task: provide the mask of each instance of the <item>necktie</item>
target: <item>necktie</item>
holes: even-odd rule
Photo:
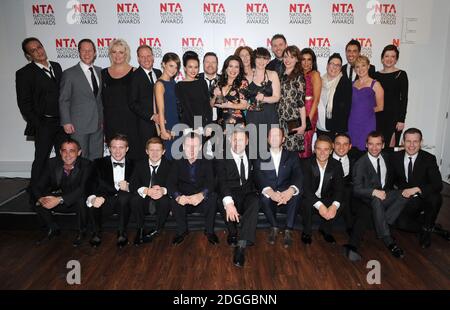
[[[342,158],[339,158],[339,162],[342,162]]]
[[[43,68],[42,68],[45,72],[49,74],[52,80],[56,81],[56,79],[53,73],[52,67],[49,67],[49,69]]]
[[[91,78],[93,90],[94,95],[96,98],[99,90],[99,89],[97,81],[95,77],[94,72],[92,67],[89,68],[89,69],[91,73]]]
[[[158,167],[158,165],[155,166],[151,165],[152,171],[151,173],[150,188],[154,186],[156,182],[156,170]],[[149,213],[153,215],[154,214],[156,213],[155,201],[152,199],[150,199],[149,206]]]
[[[377,175],[380,186],[380,188],[382,188],[381,175],[381,169],[380,162],[380,158],[377,158]]]
[[[240,177],[241,185],[243,185],[244,184],[246,180],[245,173],[245,167],[243,157],[241,157],[240,160]]]
[[[413,168],[412,157],[409,157],[409,161],[407,175],[408,178],[407,182],[410,183],[411,183],[412,179]]]
[[[354,67],[350,66],[350,70],[349,77],[350,81],[353,81],[353,68]]]
[[[124,163],[114,162],[113,161],[113,166],[114,168],[118,166],[122,167],[123,168],[125,164]]]
[[[150,78],[151,83],[154,84],[154,80],[152,75],[152,71],[151,70],[148,74]]]

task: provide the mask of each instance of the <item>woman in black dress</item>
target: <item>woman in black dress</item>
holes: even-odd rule
[[[384,90],[384,111],[376,113],[377,123],[377,130],[382,132],[386,142],[386,145],[391,147],[398,146],[400,141],[400,137],[405,125],[405,119],[407,110],[408,94],[408,78],[406,72],[396,67],[399,56],[399,51],[395,45],[387,45],[383,50],[381,56],[381,61],[383,65],[383,69],[376,73],[375,79],[379,81]]]
[[[117,134],[124,134],[128,137],[129,150],[126,156],[131,159],[139,159],[140,155],[142,151],[139,147],[138,131],[137,126],[137,119],[134,113],[130,109],[128,104],[130,100],[130,93],[133,68],[129,63],[130,59],[130,49],[127,43],[121,39],[113,40],[109,48],[109,54],[111,66],[102,70],[102,100],[104,108],[104,131],[106,143],[109,143],[110,139]]]
[[[207,83],[206,83],[205,79],[198,79],[197,76],[199,72],[199,59],[198,54],[192,51],[186,51],[183,56],[183,64],[185,72],[185,79],[177,83],[175,87],[175,93],[178,101],[178,105],[181,123],[187,124],[189,128],[196,129],[203,128],[212,122],[212,108],[210,104],[210,97]],[[196,124],[194,122],[194,116],[200,117],[200,121]]]

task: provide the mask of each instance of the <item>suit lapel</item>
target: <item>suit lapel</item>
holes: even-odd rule
[[[108,179],[108,183],[114,187],[114,183],[113,168],[114,170],[112,163],[111,156],[109,156],[105,158],[105,177],[107,181]]]
[[[81,67],[81,64],[79,63],[76,68],[77,69],[76,71],[78,75],[79,80],[84,84],[83,88],[86,89],[93,98],[96,99],[93,92],[88,80],[87,81],[87,77],[83,71]],[[102,84],[99,84],[99,89],[101,85]]]

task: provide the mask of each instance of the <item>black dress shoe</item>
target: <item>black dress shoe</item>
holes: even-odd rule
[[[349,260],[353,262],[358,261],[362,259],[361,255],[357,252],[357,248],[351,245],[347,244],[346,244],[344,245],[343,246],[344,250],[344,254]]]
[[[443,227],[439,224],[436,224],[433,229],[433,232],[443,238],[448,241],[450,241],[450,232],[442,228]]]
[[[146,235],[143,228],[139,228],[136,234],[135,240],[134,241],[134,245],[136,245],[137,246],[142,244],[151,242],[153,240],[147,235]]]
[[[55,238],[60,235],[60,230],[56,228],[52,229],[48,229],[48,230],[44,237],[43,237],[36,242],[36,245],[40,245],[46,242],[47,241],[51,240]]]
[[[227,238],[227,242],[229,246],[236,247],[238,242],[237,236],[235,235],[228,234]]]
[[[123,248],[124,247],[128,244],[128,240],[127,235],[125,232],[118,232],[117,245],[119,248]]]
[[[283,242],[284,247],[287,248],[291,246],[292,246],[293,241],[292,234],[292,230],[290,230],[286,229],[284,233],[284,237]]]
[[[101,239],[99,235],[97,234],[93,234],[92,238],[89,241],[89,242],[92,247],[96,247],[100,246],[101,242]]]
[[[86,232],[79,232],[78,234],[72,243],[73,247],[77,247],[81,245],[86,237]]]
[[[395,243],[393,243],[389,245],[388,248],[393,256],[397,258],[402,258],[404,257],[404,253],[402,249],[398,247]]]
[[[237,267],[243,267],[245,263],[245,248],[240,247],[236,247],[234,251],[233,262],[233,264]]]
[[[174,246],[181,244],[184,240],[188,233],[186,232],[185,232],[180,235],[177,234],[174,238],[172,242],[172,245],[176,245]]]
[[[312,242],[312,238],[310,234],[302,233],[301,239],[304,244],[306,245],[310,245]]]
[[[270,230],[270,232],[268,238],[268,243],[273,245],[274,244],[275,244],[277,237],[277,236],[279,232],[279,228],[276,227],[272,227]]]
[[[205,234],[209,243],[212,243],[210,244],[215,245],[219,243],[219,240],[216,234],[214,233],[206,233],[205,231]]]
[[[323,237],[326,242],[330,243],[335,244],[336,242],[335,238],[330,234],[329,234],[322,230],[319,230],[319,231]]]
[[[419,243],[420,245],[423,249],[428,248],[431,246],[431,230],[424,228],[423,228],[421,232],[419,234]]]

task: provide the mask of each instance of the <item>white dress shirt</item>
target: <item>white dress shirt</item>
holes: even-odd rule
[[[153,171],[152,165],[153,166],[157,166],[157,168],[155,170],[155,174],[156,174],[159,168],[161,163],[161,158],[158,162],[154,163],[153,163],[149,160],[150,178]],[[137,191],[139,195],[143,198],[147,197],[144,191],[146,188],[147,187],[140,187]],[[167,194],[167,190],[165,187],[161,187],[163,190],[163,195],[165,195]],[[151,177],[150,180],[150,184],[149,182],[148,188],[150,188],[151,181]]]
[[[279,152],[275,152],[272,148],[270,148],[270,152],[272,161],[273,162],[277,178],[278,176],[279,168],[281,160],[282,153],[282,149],[281,148]],[[271,198],[270,197],[267,193],[267,190],[271,188],[270,187],[266,187],[262,190],[262,194],[267,198]],[[294,185],[289,186],[292,187],[294,190],[294,192],[293,196],[295,196],[299,194],[299,189]]]
[[[41,69],[43,69],[47,76],[51,78],[51,73],[49,72],[52,72],[55,77],[55,74],[52,67],[50,63],[50,61],[46,61],[48,62],[48,67],[45,66],[40,63],[36,63],[35,61],[35,64]]]
[[[408,177],[408,173],[409,159],[411,156],[412,160],[412,167],[414,171],[415,160],[416,161],[418,154],[419,153],[417,153],[413,155],[409,155],[405,152],[404,160],[404,164],[405,176],[407,182],[409,182]]]
[[[386,179],[386,175],[387,171],[386,164],[383,157],[382,158],[381,153],[378,157],[374,157],[369,153],[368,152],[368,157],[372,164],[376,173],[377,173],[377,159],[380,158],[381,177],[381,182],[382,188],[384,188]]]
[[[153,79],[153,82],[156,83],[157,79],[156,75],[153,69],[152,71],[146,69],[142,67],[143,70],[145,71],[146,75],[150,82],[152,82],[149,76],[150,71]]]
[[[101,85],[99,85],[99,79],[97,75],[96,71],[93,65],[90,66],[80,61],[80,66],[90,86],[92,91],[93,91],[93,88],[91,76],[91,71],[88,69],[92,67],[93,69],[94,75],[96,79],[97,83],[97,85],[100,89]]]
[[[344,173],[344,177],[347,177],[349,173],[350,167],[350,161],[348,157],[348,155],[341,157],[334,152],[333,153],[333,158],[341,162],[341,164],[343,168]]]
[[[317,160],[317,164],[320,172],[320,180],[319,185],[315,193],[316,197],[320,199],[321,198],[321,193],[323,184],[324,176],[327,164],[323,167],[320,165],[318,161]],[[314,207],[318,210],[323,203],[319,200],[314,205]],[[340,203],[336,201],[335,201],[333,203],[336,207],[337,210],[340,206]]]
[[[245,151],[241,154],[238,154],[231,150],[231,153],[236,164],[239,175],[241,175],[240,167],[241,157],[243,160],[245,171],[245,178],[248,179],[249,173],[248,160]],[[222,201],[224,206],[224,208],[227,204],[234,203],[234,202],[231,196],[225,196]]]

